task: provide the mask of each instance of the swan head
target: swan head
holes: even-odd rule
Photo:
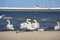
[[[32,21],[31,20],[31,19],[27,19],[26,22]]]
[[[26,19],[29,21],[31,21],[31,19]]]
[[[5,20],[9,23],[10,23],[10,20]]]

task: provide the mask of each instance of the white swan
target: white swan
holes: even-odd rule
[[[37,20],[34,19],[34,21],[33,19],[34,23],[32,23],[32,27],[35,29],[37,29],[39,31],[44,31],[44,29],[43,28],[39,29],[40,27],[39,22],[38,24]]]
[[[4,16],[6,15],[2,15],[1,14],[0,19]]]
[[[60,23],[58,21],[57,24],[54,28],[54,30],[59,30],[60,28]]]
[[[33,19],[34,23],[32,23],[32,28],[37,29],[39,28],[39,22],[38,24],[37,20],[34,19],[34,21]]]
[[[33,30],[35,30],[39,28],[39,24],[34,18],[33,22],[34,20],[34,23],[29,22],[31,21],[31,19],[27,19],[25,23],[21,23],[20,26],[21,29]]]
[[[21,29],[31,29],[31,24],[30,20],[32,19],[27,19],[25,23],[21,23],[20,26]]]
[[[7,29],[10,30],[14,30],[14,29],[12,24],[10,24],[10,20],[7,20],[8,24],[7,25]]]

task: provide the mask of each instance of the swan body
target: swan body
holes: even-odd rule
[[[12,24],[8,24],[7,27],[7,29],[11,30],[15,30],[14,29]]]
[[[13,25],[9,23],[11,22],[8,20],[7,19],[8,24],[7,25],[7,29],[10,30],[14,30]]]
[[[60,23],[58,21],[57,24],[54,29],[55,30],[60,30]]]
[[[26,28],[27,24],[28,23],[21,23],[20,25],[22,26],[19,28],[23,29]]]
[[[19,28],[24,29],[30,29],[31,28],[31,24],[30,20],[32,19],[27,19],[25,23],[21,23],[20,25],[21,27]]]
[[[22,26],[20,28],[24,30],[33,30],[35,29],[31,27],[31,24],[25,23],[21,23],[20,25]]]

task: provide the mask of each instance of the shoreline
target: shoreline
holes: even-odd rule
[[[60,31],[40,31],[28,32],[21,32],[17,33],[14,31],[3,31],[5,32],[0,32],[0,40],[60,40]]]

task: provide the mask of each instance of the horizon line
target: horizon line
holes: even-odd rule
[[[0,7],[0,11],[37,11],[41,12],[39,11],[44,12],[42,11],[49,12],[56,12],[54,11],[59,12],[60,12],[60,7],[56,8],[42,8],[38,7],[30,8],[26,8],[14,7]]]

